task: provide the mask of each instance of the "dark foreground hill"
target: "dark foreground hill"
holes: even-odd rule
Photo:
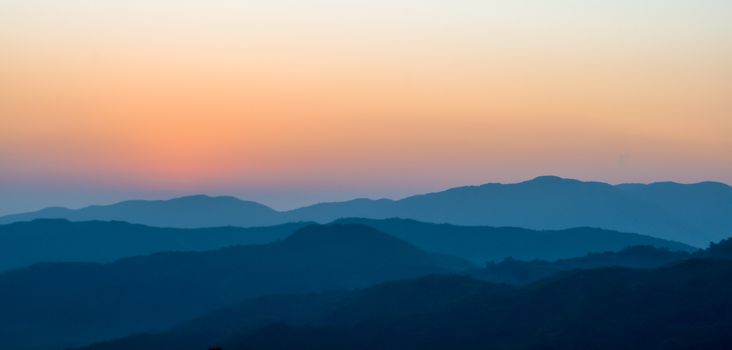
[[[515,288],[457,276],[436,276],[392,282],[354,292],[265,298],[255,300],[213,313],[164,333],[139,335],[93,345],[85,350],[162,349],[192,350],[220,346],[225,350],[344,349],[644,349],[728,349],[732,341],[732,299],[728,297],[732,286],[732,260],[692,259],[674,265],[652,270],[609,268],[572,272],[525,287]]]
[[[361,225],[313,225],[301,229],[286,239],[266,245],[233,247],[207,252],[164,253],[141,257],[123,259],[109,264],[79,263],[47,263],[0,274],[0,345],[4,349],[58,349],[121,336],[135,332],[163,329],[208,311],[249,298],[278,293],[303,293],[362,287],[383,281],[440,272],[462,271],[469,268],[470,264],[457,258],[427,253],[399,239]]]
[[[0,225],[0,271],[26,266],[40,262],[108,262],[120,258],[169,251],[199,251],[237,245],[270,243],[288,236],[308,223],[297,223],[255,228],[237,228],[231,227],[188,229],[160,228],[120,222],[74,222],[57,219],[40,219],[34,221]],[[641,235],[589,228],[581,228],[553,231],[538,231],[514,228],[466,227],[443,224],[431,224],[399,219],[378,220],[362,219],[344,219],[337,223],[367,225],[406,241],[426,251],[457,256],[480,264],[509,257],[528,260],[539,259],[549,260],[579,256],[592,252],[615,251],[634,245],[648,245],[673,250],[690,251],[694,249],[688,245]]]
[[[475,278],[497,283],[504,283],[516,285],[522,285],[549,278],[567,271],[595,269],[609,267],[620,267],[640,269],[656,268],[676,263],[694,256],[690,253],[657,248],[649,246],[637,246],[626,248],[617,252],[592,253],[585,256],[553,261],[540,260],[526,261],[507,258],[500,262],[489,262],[483,268],[473,271],[469,274]]]
[[[697,251],[695,255],[699,257],[711,258],[724,259],[732,259],[732,238],[710,244],[709,248],[703,250]]]
[[[214,344],[232,343],[235,339],[243,337],[271,324],[305,325],[312,324],[328,324],[377,317],[389,317],[389,315],[406,315],[446,307],[459,300],[484,295],[507,295],[513,288],[503,285],[495,285],[455,275],[431,275],[422,278],[401,280],[378,285],[361,290],[333,292],[303,295],[285,295],[261,297],[218,310],[174,328],[165,332],[134,335],[116,340],[95,344],[84,349],[103,350],[137,349],[142,350],[167,349],[186,350],[206,349]]]
[[[140,334],[92,345],[87,350],[158,349],[196,350],[218,345],[228,349],[367,349],[372,348],[417,349],[517,349],[650,348],[699,348],[689,344],[714,348],[730,340],[725,330],[732,321],[732,302],[725,296],[732,284],[732,240],[727,240],[692,254],[647,247],[635,247],[614,253],[603,253],[552,262],[516,262],[530,264],[529,277],[536,277],[536,272],[546,273],[547,280],[523,287],[513,287],[455,275],[440,275],[390,282],[361,290],[302,295],[262,297],[221,309],[165,332]],[[515,274],[512,278],[517,281],[525,271],[502,268],[500,278]],[[488,268],[474,271],[472,275],[484,270],[495,275],[496,271]],[[638,267],[636,270],[609,266]]]
[[[332,324],[301,326],[273,325],[224,344],[225,349],[373,349],[688,349],[728,349],[732,342],[732,300],[728,297],[732,286],[732,262],[691,260],[672,267],[651,271],[619,269],[606,269],[581,272],[518,290],[508,296],[484,295],[456,300],[447,307],[403,315],[393,313]],[[364,299],[362,309],[379,308],[381,299]]]
[[[330,222],[341,218],[354,217],[381,219],[396,217],[436,223],[449,223],[459,225],[509,226],[536,229],[563,229],[575,227],[596,227],[627,232],[635,232],[703,247],[709,243],[729,237],[732,233],[732,188],[722,183],[708,182],[693,184],[664,183],[614,185],[598,182],[586,182],[549,176],[542,177],[515,184],[491,184],[455,188],[440,192],[413,196],[398,200],[381,200],[359,199],[343,202],[323,203],[284,212],[279,212],[260,204],[227,197],[189,196],[166,201],[128,201],[106,206],[93,206],[80,209],[50,208],[35,212],[0,217],[0,224],[39,218],[63,218],[76,221],[99,220],[115,220],[165,227],[259,226],[301,221]]]

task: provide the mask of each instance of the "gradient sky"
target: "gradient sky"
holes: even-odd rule
[[[190,193],[231,194],[283,208],[319,201],[356,197],[396,197],[459,185],[519,181],[545,174],[609,182],[696,181],[711,180],[732,183],[732,0],[611,0],[503,1],[481,0],[217,0],[0,0],[0,215],[50,205],[76,206],[135,198],[161,198]]]

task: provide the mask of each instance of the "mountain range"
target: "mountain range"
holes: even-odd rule
[[[41,263],[0,273],[0,343],[5,350],[56,350],[120,338],[125,346],[119,347],[117,341],[102,343],[120,348],[146,349],[146,344],[137,344],[138,334],[164,349],[180,343],[210,346],[222,340],[230,349],[291,348],[301,341],[304,349],[358,348],[363,340],[377,348],[392,346],[385,331],[405,332],[403,348],[424,346],[417,334],[428,334],[444,328],[447,337],[455,330],[435,319],[443,316],[476,329],[470,322],[480,316],[465,311],[505,302],[522,313],[524,303],[573,305],[570,299],[540,299],[540,293],[525,301],[516,299],[544,281],[524,287],[511,287],[503,283],[522,285],[544,278],[560,279],[579,270],[621,266],[649,269],[693,259],[714,260],[732,257],[730,240],[712,245],[707,250],[688,252],[649,247],[628,248],[618,252],[598,253],[575,259],[523,262],[530,267],[502,262],[479,267],[464,258],[430,252],[363,223],[369,223],[427,246],[437,247],[447,239],[466,240],[467,245],[495,242],[509,246],[513,235],[530,247],[532,237],[547,235],[570,242],[578,236],[572,230],[551,232],[465,227],[422,223],[409,220],[344,219],[328,225],[306,224],[287,235],[285,226],[276,227],[283,237],[268,244],[231,246],[214,250],[167,252],[124,258],[107,263],[71,262]],[[246,240],[266,233],[266,229],[164,229],[117,222],[73,222],[61,220],[38,220],[9,226],[50,228],[56,225],[64,226],[62,237],[86,227],[80,238],[104,234],[106,226],[121,236],[138,230],[143,233],[131,239],[130,243],[144,236],[186,234],[194,235],[221,234],[244,235]],[[615,293],[617,285],[633,286],[640,282],[631,276],[646,276],[645,272],[632,271],[617,281],[614,274],[598,276],[592,293]],[[376,288],[387,292],[372,295],[368,287],[383,282],[416,278],[436,274],[442,275],[432,279],[397,282]],[[367,324],[366,331],[377,333],[364,339],[354,325],[373,321],[384,322],[387,330]],[[605,230],[589,229],[578,235],[592,235],[595,230],[610,237],[639,237]],[[706,295],[714,296],[724,283],[706,292],[708,279],[686,282],[704,288]],[[588,286],[580,280],[566,287],[567,294],[582,293]],[[439,329],[422,329],[421,315],[439,323]],[[417,319],[416,329],[403,329],[400,323]],[[639,236],[642,240],[675,246],[680,244]],[[491,236],[493,229],[502,234],[485,241],[480,235]],[[727,280],[724,270],[714,273],[714,278]],[[525,320],[508,319],[519,329]],[[322,344],[321,333],[335,342]],[[357,343],[338,336],[342,330]],[[176,323],[187,329],[179,335]],[[551,239],[538,244],[552,246]],[[172,331],[172,338],[159,337]],[[456,249],[449,245],[442,250]]]
[[[206,251],[236,245],[265,244],[287,237],[297,230],[308,225],[308,223],[297,223],[251,228],[225,227],[193,229],[164,228],[114,221],[107,222],[99,221],[72,222],[63,219],[39,219],[28,222],[18,222],[0,226],[0,271],[23,267],[42,262],[110,262],[120,258],[172,251]]]
[[[250,298],[273,294],[315,292],[364,287],[380,282],[435,273],[447,273],[471,269],[473,265],[462,259],[425,252],[401,240],[363,225],[310,225],[300,229],[285,239],[264,245],[237,246],[202,252],[173,252],[121,259],[111,263],[42,263],[0,274],[0,344],[3,349],[61,349],[143,331],[161,330],[209,311]]]
[[[625,349],[728,349],[732,341],[732,301],[728,294],[732,286],[732,241],[728,240],[691,256],[676,256],[679,260],[651,268],[643,262],[644,269],[608,267],[608,259],[621,263],[627,258],[661,262],[658,257],[669,253],[646,248],[636,248],[620,254],[602,254],[558,263],[562,265],[573,264],[579,268],[523,287],[513,287],[456,275],[434,275],[384,283],[364,289],[331,293],[266,297],[254,299],[218,310],[163,332],[139,334],[87,346],[83,350],[162,349],[193,350],[219,346],[226,350],[343,349]]]
[[[41,262],[110,262],[120,258],[170,251],[202,251],[237,245],[264,244],[283,239],[309,224],[304,222],[252,228],[226,227],[189,229],[153,227],[122,222],[88,221],[74,222],[63,219],[37,219],[29,222],[17,222],[0,226],[0,271],[27,266]],[[334,222],[338,224],[356,224],[368,226],[408,242],[425,251],[456,256],[478,264],[510,257],[529,260],[538,259],[551,260],[578,256],[593,252],[616,251],[630,246],[645,245],[681,251],[694,251],[693,247],[681,243],[640,235],[593,228],[579,228],[549,231],[539,231],[526,229],[458,226],[446,224],[432,224],[403,219],[342,219]]]
[[[682,184],[670,182],[613,185],[599,182],[587,182],[550,176],[542,176],[529,181],[513,184],[491,184],[455,188],[440,192],[417,195],[398,200],[380,199],[357,199],[344,202],[322,203],[287,211],[277,211],[261,204],[229,197],[211,197],[200,195],[161,201],[128,201],[110,205],[85,207],[80,209],[48,208],[35,212],[11,215],[0,218],[0,224],[43,218],[61,218],[76,221],[101,220],[117,220],[154,226],[188,228],[220,226],[252,227],[303,221],[326,223],[339,219],[355,217],[377,219],[404,218],[433,223],[448,223],[458,225],[508,226],[535,229],[563,229],[577,227],[593,227],[644,234],[703,247],[709,243],[729,237],[732,233],[732,187],[722,183],[708,182],[693,184]]]
[[[221,348],[235,350],[334,349],[400,349],[405,350],[446,349],[597,349],[601,350],[622,349],[640,350],[653,349],[728,349],[732,341],[732,300],[728,297],[732,284],[728,278],[732,273],[732,262],[715,260],[692,260],[656,270],[641,270],[614,268],[581,271],[549,280],[507,293],[448,293],[457,283],[450,280],[438,281],[427,291],[422,281],[405,285],[386,295],[367,293],[325,317],[326,321],[295,325],[277,323],[222,340]],[[416,293],[433,296],[421,300],[417,307],[401,308],[401,301]],[[476,290],[482,287],[478,284],[465,288]]]

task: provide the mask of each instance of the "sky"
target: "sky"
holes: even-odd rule
[[[547,174],[613,183],[666,181],[695,182],[708,180],[732,183],[732,0],[561,0],[547,1],[447,0],[122,0],[0,0],[0,215],[55,205],[75,207],[134,198],[163,198],[198,193],[234,195],[284,209],[315,202],[360,197],[389,198],[471,184],[520,181]]]

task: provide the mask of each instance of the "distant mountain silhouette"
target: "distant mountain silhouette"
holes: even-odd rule
[[[227,227],[190,229],[162,228],[119,222],[75,222],[59,219],[39,219],[31,222],[19,222],[0,226],[0,271],[26,266],[40,262],[108,262],[120,258],[169,251],[199,251],[220,248],[231,245],[264,244],[284,238],[308,223],[286,224],[266,227],[244,228]],[[579,256],[592,252],[615,251],[634,245],[648,245],[675,250],[691,251],[692,247],[679,243],[638,235],[598,229],[582,228],[554,231],[537,231],[513,228],[465,227],[441,224],[432,224],[400,219],[377,220],[365,219],[344,219],[336,222],[344,224],[360,224],[372,227],[413,244],[426,251],[457,256],[481,265],[487,261],[500,260],[506,257],[529,260],[538,259],[551,260]]]
[[[615,252],[592,253],[585,256],[553,261],[538,260],[526,261],[509,258],[497,263],[493,262],[487,264],[484,268],[476,270],[470,273],[472,277],[496,283],[505,283],[519,285],[531,283],[546,279],[567,271],[593,269],[611,267],[640,268],[644,269],[655,268],[678,262],[695,256],[687,252],[673,251],[647,246],[634,246]]]
[[[525,287],[515,288],[457,276],[433,276],[390,282],[351,292],[262,298],[217,311],[166,332],[131,336],[90,346],[83,350],[162,349],[193,350],[215,345],[230,350],[341,349],[565,349],[727,349],[732,342],[732,299],[728,297],[732,284],[732,261],[693,259],[654,270],[611,268],[571,272]]]
[[[47,263],[0,274],[0,343],[3,349],[58,349],[121,336],[134,332],[162,329],[205,312],[252,297],[282,293],[303,293],[348,288],[364,287],[382,281],[442,272],[461,271],[471,267],[465,260],[425,252],[401,240],[362,225],[311,225],[297,231],[286,239],[266,245],[233,247],[213,251],[165,253],[119,260],[108,264],[78,263]]]
[[[731,224],[732,220],[732,187],[725,184],[713,182],[706,182],[684,185],[671,182],[661,182],[648,185],[630,184],[616,186],[636,198],[648,203],[678,218],[701,234],[707,234],[711,241],[717,241],[732,236]],[[711,242],[703,242],[702,247]]]
[[[598,182],[585,182],[551,176],[542,176],[532,180],[515,184],[491,184],[455,188],[440,192],[413,196],[398,200],[382,200],[359,199],[343,202],[323,203],[284,212],[278,212],[265,206],[228,197],[191,196],[165,201],[129,201],[107,206],[94,206],[75,210],[52,208],[30,213],[0,217],[0,224],[37,218],[64,218],[72,220],[116,220],[166,227],[258,226],[301,221],[330,222],[341,218],[354,217],[381,219],[396,217],[413,219],[426,222],[466,225],[508,226],[538,229],[562,229],[574,227],[594,227],[645,234],[686,243],[700,247],[732,235],[732,187],[719,183],[707,182],[688,185],[668,182],[645,185],[641,184],[610,185]]]
[[[41,218],[66,219],[74,221],[91,221],[95,220],[110,221],[122,221],[153,226],[187,228],[196,228],[220,226],[237,226],[248,227],[273,225],[285,222],[280,219],[280,213],[268,207],[258,203],[225,196],[213,197],[202,195],[197,195],[165,200],[131,200],[109,205],[95,205],[76,210],[56,207],[48,208],[36,212],[6,216],[0,219],[0,224]]]
[[[454,188],[446,191],[414,196],[396,201],[381,200],[377,201],[361,200],[339,203],[326,203],[303,208],[288,212],[292,220],[328,221],[344,217],[386,218],[391,217],[411,218],[419,221],[468,225],[510,226],[537,229],[559,229],[575,227],[596,227],[645,234],[700,246],[731,236],[732,234],[732,187],[719,183],[704,183],[689,185],[673,183],[661,183],[646,185],[621,185],[615,186],[598,182],[585,182],[551,176],[543,176],[532,180],[516,184],[489,184],[478,186]]]

